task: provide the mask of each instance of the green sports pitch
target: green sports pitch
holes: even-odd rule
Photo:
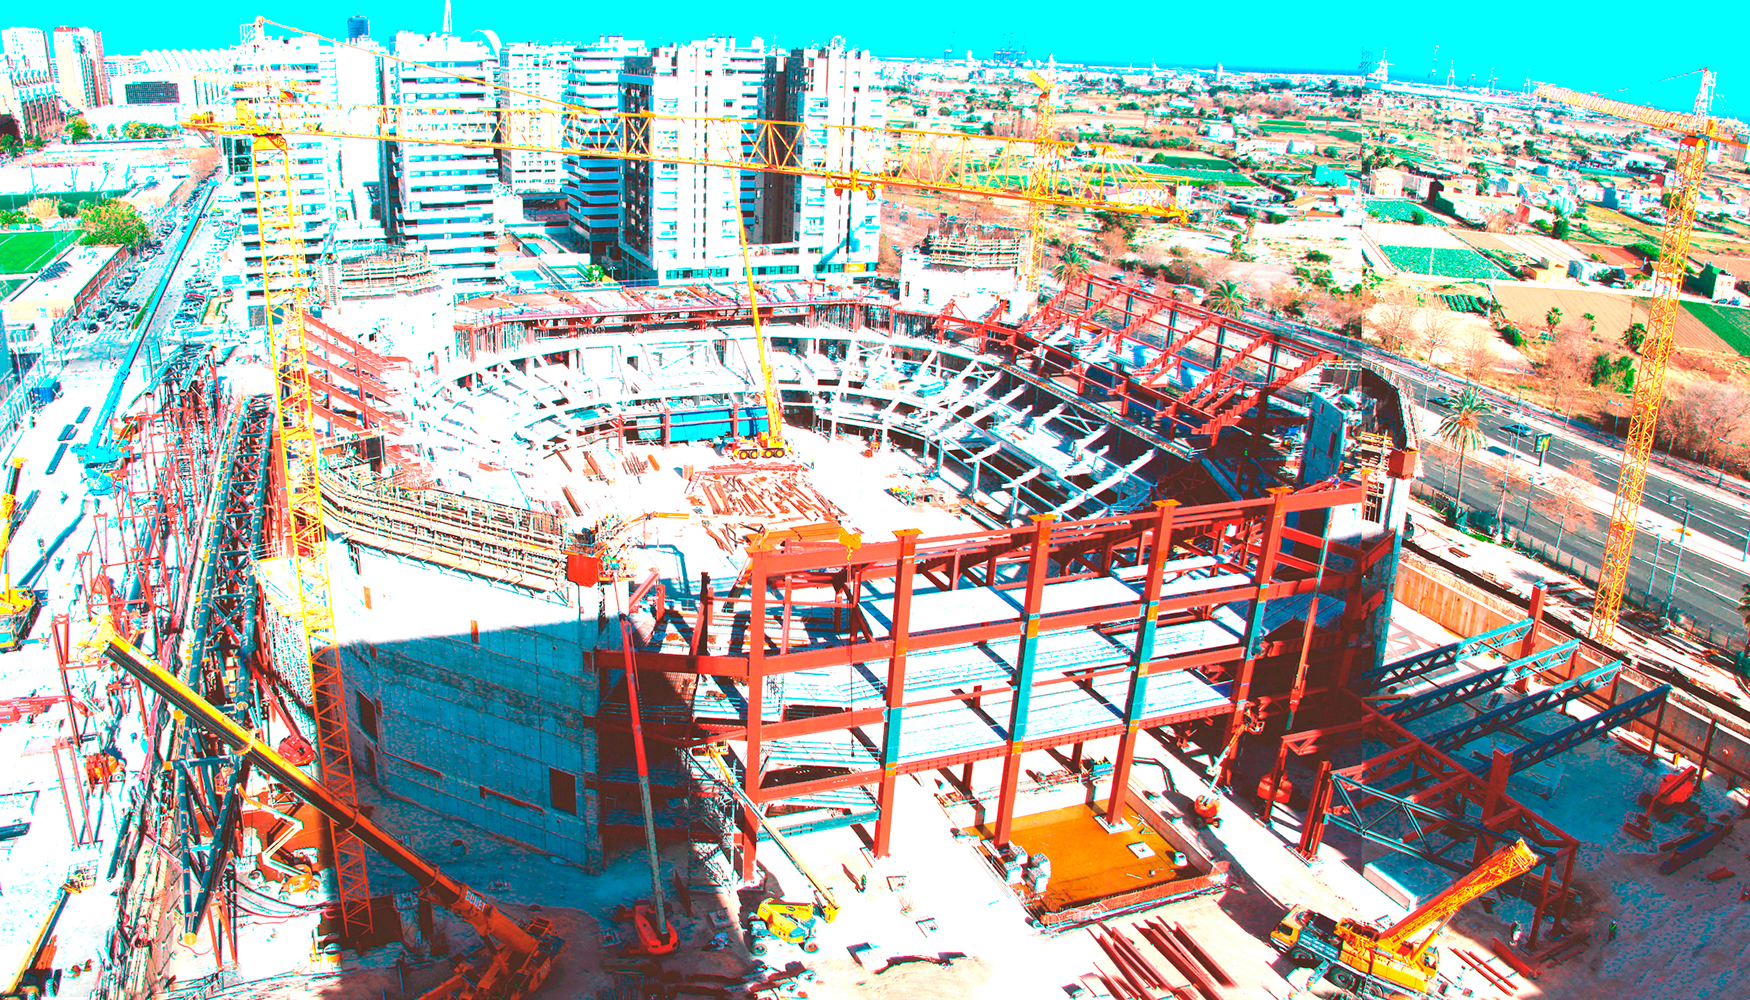
[[[49,264],[81,235],[76,231],[32,231],[0,231],[0,275],[27,275],[36,273]]]

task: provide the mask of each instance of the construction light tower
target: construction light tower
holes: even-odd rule
[[[1701,186],[1711,143],[1746,146],[1747,135],[1738,125],[1710,116],[1715,75],[1703,68],[1701,85],[1692,112],[1685,113],[1647,107],[1540,83],[1532,90],[1535,96],[1675,134],[1679,141],[1670,199],[1652,283],[1653,299],[1632,405],[1632,416],[1624,451],[1593,615],[1593,638],[1610,644],[1619,618],[1656,429]]]

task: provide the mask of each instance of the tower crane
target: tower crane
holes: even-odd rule
[[[36,593],[27,589],[13,587],[9,567],[9,552],[16,515],[18,486],[25,461],[21,456],[8,460],[4,492],[0,497],[0,580],[4,580],[0,592],[0,651],[16,650],[25,638],[39,605]]]
[[[1692,112],[1676,112],[1638,105],[1542,83],[1535,84],[1534,96],[1649,127],[1678,136],[1674,193],[1660,237],[1660,255],[1654,266],[1651,310],[1632,402],[1632,416],[1624,449],[1593,614],[1593,638],[1606,645],[1612,641],[1620,614],[1663,393],[1700,190],[1705,174],[1710,143],[1745,146],[1750,137],[1739,126],[1711,115],[1714,74],[1705,68]]]

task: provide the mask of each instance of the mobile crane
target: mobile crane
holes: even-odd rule
[[[767,898],[758,905],[752,919],[750,951],[757,957],[766,953],[769,939],[799,946],[805,952],[817,952],[820,946],[816,939],[820,924],[835,921],[840,910],[837,899],[773,824],[744,793],[725,764],[721,745],[709,744],[699,749],[710,763],[706,771],[757,817],[766,833],[811,885],[817,898],[811,903],[786,902],[775,898]]]
[[[424,1000],[518,1000],[537,991],[546,980],[564,943],[543,917],[519,925],[469,887],[446,874],[275,751],[118,634],[108,616],[97,618],[95,632],[82,644],[100,649],[107,657],[179,709],[187,719],[229,745],[327,817],[337,833],[349,832],[417,881],[422,895],[470,923],[485,941],[482,947],[457,965],[451,977],[424,994]]]
[[[1501,848],[1446,889],[1432,897],[1391,927],[1382,929],[1354,919],[1337,920],[1306,907],[1293,908],[1270,935],[1273,947],[1304,963],[1328,967],[1327,977],[1342,989],[1367,995],[1393,996],[1403,994],[1426,997],[1438,973],[1438,939],[1442,928],[1465,904],[1533,868],[1539,860],[1522,839]]]
[[[789,455],[790,449],[783,435],[782,411],[765,335],[759,316],[758,289],[753,275],[745,221],[738,212],[740,223],[740,249],[749,296],[749,305],[752,327],[757,346],[763,384],[763,395],[767,413],[766,430],[735,441],[730,449],[733,457],[740,460],[756,458],[783,458]]]
[[[25,459],[17,456],[8,462],[4,493],[0,495],[0,574],[3,578],[4,591],[0,591],[0,651],[16,650],[23,643],[39,606],[37,594],[32,590],[12,587],[9,566],[9,552],[17,504],[17,491]]]

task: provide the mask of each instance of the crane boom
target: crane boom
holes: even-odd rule
[[[743,807],[750,810],[773,841],[810,884],[828,910],[835,914],[840,906],[831,891],[794,849],[775,825],[739,786],[723,760],[723,748],[716,744],[709,744],[701,748],[712,764],[704,770],[730,791]]]
[[[485,939],[498,945],[482,976],[454,997],[524,996],[538,988],[550,972],[563,940],[549,933],[545,920],[535,920],[527,928],[508,917],[465,884],[449,876],[285,758],[116,633],[107,615],[97,619],[97,629],[86,645],[101,647],[107,657],[183,712],[195,724],[219,738],[324,815],[336,829],[357,837],[418,882],[421,893],[468,921]]]
[[[1653,294],[1639,373],[1635,383],[1630,424],[1625,444],[1593,613],[1593,638],[1604,644],[1612,642],[1621,609],[1661,404],[1702,180],[1705,176],[1709,143],[1717,142],[1744,146],[1747,137],[1737,127],[1710,116],[1714,74],[1704,69],[1693,112],[1686,114],[1641,106],[1545,84],[1536,86],[1536,96],[1675,133],[1680,137],[1676,158],[1674,199],[1668,208],[1652,283]]]
[[[1501,848],[1445,890],[1433,896],[1379,936],[1377,944],[1380,948],[1402,951],[1425,931],[1443,926],[1464,905],[1504,883],[1532,869],[1538,862],[1538,858],[1521,839]],[[1424,944],[1433,939],[1431,934]]]

